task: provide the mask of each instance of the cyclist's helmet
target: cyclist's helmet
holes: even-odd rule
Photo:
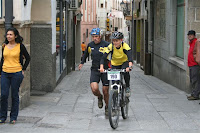
[[[100,28],[94,28],[92,29],[90,34],[93,35],[100,35]]]
[[[124,37],[123,33],[116,31],[112,33],[111,38],[112,39],[123,39]]]

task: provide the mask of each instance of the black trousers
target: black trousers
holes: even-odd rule
[[[125,72],[124,74],[124,78],[126,85],[126,87],[130,87],[130,76],[129,72]],[[128,62],[124,62],[122,65],[118,66],[112,66],[114,65],[111,66],[113,70],[114,69],[127,69],[125,68],[129,67],[129,62],[127,61]]]
[[[191,95],[195,97],[199,98],[200,90],[200,66],[196,65],[196,66],[189,67],[190,75],[190,82],[192,87],[192,91]]]

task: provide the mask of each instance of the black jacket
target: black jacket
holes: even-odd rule
[[[99,44],[95,44],[93,41],[88,44],[87,49],[86,49],[84,54],[83,57],[81,64],[85,64],[83,63],[85,62],[87,57],[89,54],[90,52],[91,54],[92,64],[91,69],[99,69],[100,67],[100,61],[102,57],[104,52],[104,48],[108,46],[109,44],[110,43],[102,40],[101,41]],[[108,66],[106,60],[104,65],[106,69],[106,66]]]
[[[22,44],[20,44],[20,59],[19,57],[20,61],[20,62],[22,66],[22,70],[25,71],[30,61],[30,56],[27,51],[24,45]],[[4,60],[3,54],[4,48],[6,46],[2,46],[2,55],[0,65],[0,75],[2,71],[2,68]],[[23,63],[23,59],[25,58],[25,63]]]

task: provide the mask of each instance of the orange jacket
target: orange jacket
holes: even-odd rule
[[[86,49],[86,44],[82,43],[81,46],[82,51],[85,51]]]

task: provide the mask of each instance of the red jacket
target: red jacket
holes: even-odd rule
[[[197,62],[195,62],[193,54],[193,49],[194,51],[195,44],[197,40],[197,38],[196,38],[191,41],[189,43],[190,46],[188,56],[188,65],[189,67],[193,66],[198,65]]]

